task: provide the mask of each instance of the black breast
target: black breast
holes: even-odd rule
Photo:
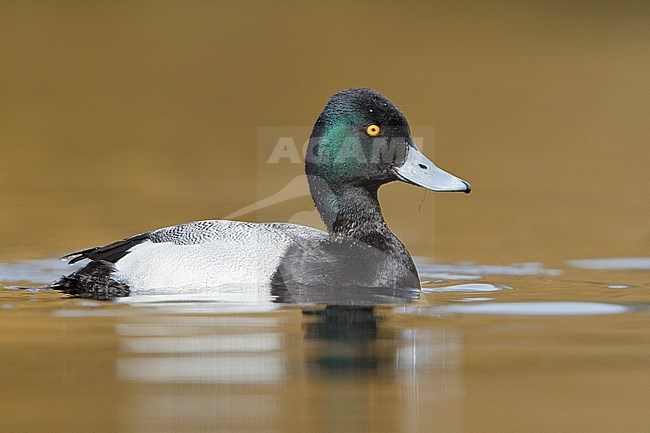
[[[280,302],[312,302],[342,305],[354,304],[373,305],[384,303],[394,303],[409,302],[418,298],[420,285],[416,268],[409,254],[399,241],[382,237],[374,242],[361,241],[349,238],[340,239],[298,240],[288,249],[272,279],[272,292]]]

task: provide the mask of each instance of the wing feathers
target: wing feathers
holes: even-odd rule
[[[84,259],[90,259],[94,261],[102,260],[113,263],[125,256],[132,247],[145,241],[150,239],[149,233],[145,233],[121,240],[105,246],[95,247],[69,254],[63,257],[63,259],[69,259],[69,263],[72,264]]]

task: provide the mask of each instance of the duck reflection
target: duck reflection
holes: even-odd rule
[[[382,364],[387,364],[386,358],[378,355],[376,344],[378,333],[378,319],[373,307],[329,306],[322,310],[304,310],[305,315],[310,316],[316,320],[305,323],[305,341],[323,342],[317,355],[307,361],[307,366],[311,369],[333,376],[350,374],[357,375],[366,375],[376,374]]]
[[[363,431],[439,431],[430,426],[438,425],[446,432],[461,431],[456,425],[460,385],[460,339],[456,333],[431,322],[424,326],[405,325],[409,320],[394,321],[394,307],[336,305],[301,309],[284,306],[262,312],[235,311],[218,305],[210,312],[206,306],[168,305],[151,315],[141,314],[122,318],[117,327],[121,350],[117,363],[117,377],[130,384],[127,400],[131,431],[160,433],[176,431],[181,427],[194,431],[279,431],[290,432]]]

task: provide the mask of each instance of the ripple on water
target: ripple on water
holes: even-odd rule
[[[71,273],[83,265],[82,263],[71,265],[59,259],[41,259],[39,260],[27,260],[14,263],[4,263],[0,262],[0,281],[24,281],[35,284],[48,284],[59,278],[63,275]]]
[[[561,270],[544,268],[541,262],[529,262],[502,266],[498,265],[481,265],[470,263],[448,264],[421,264],[417,265],[420,278],[450,280],[480,280],[486,275],[530,276],[531,275],[537,275],[556,276],[562,274]]]
[[[494,300],[494,298],[488,297],[467,297],[465,298],[457,299],[457,302],[484,302]]]
[[[566,263],[573,267],[582,269],[601,270],[650,270],[650,257],[635,257],[633,258],[612,258],[590,259],[583,259],[567,260]]]
[[[483,283],[471,283],[469,284],[462,284],[431,288],[422,288],[422,292],[427,293],[452,292],[474,293],[483,292],[492,292],[504,290],[509,290],[513,287],[503,285],[499,285]]]
[[[593,302],[499,302],[493,303],[442,306],[434,307],[397,307],[395,311],[410,314],[434,315],[457,314],[480,315],[507,315],[530,316],[575,316],[620,314],[642,310],[641,306]]]

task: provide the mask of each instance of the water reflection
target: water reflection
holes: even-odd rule
[[[460,431],[452,421],[457,418],[455,406],[460,394],[460,360],[461,338],[453,331],[445,328],[391,327],[382,317],[390,312],[368,307],[332,306],[323,308],[278,311],[273,315],[140,315],[124,318],[115,328],[121,344],[117,363],[117,376],[131,387],[128,418],[131,422],[131,432],[174,432],[179,426],[194,431],[435,431],[431,425],[437,416],[444,420],[447,432]]]
[[[118,325],[117,332],[121,337],[121,351],[130,355],[117,361],[117,375],[122,379],[143,382],[176,383],[276,383],[282,380],[286,375],[281,357],[278,352],[283,346],[283,334],[276,332],[260,332],[266,329],[272,330],[278,327],[280,319],[270,318],[224,317],[204,318],[200,320],[193,316],[159,317],[142,316],[135,322],[126,322]],[[214,333],[225,328],[238,330],[230,333]]]
[[[384,357],[379,354],[375,343],[378,336],[378,318],[375,314],[373,308],[331,306],[321,310],[306,310],[305,313],[316,317],[316,320],[305,325],[305,341],[321,342],[320,349],[314,357],[308,361],[312,370],[320,372],[330,376],[353,374],[353,375],[376,374],[382,363],[384,368],[388,357]]]

